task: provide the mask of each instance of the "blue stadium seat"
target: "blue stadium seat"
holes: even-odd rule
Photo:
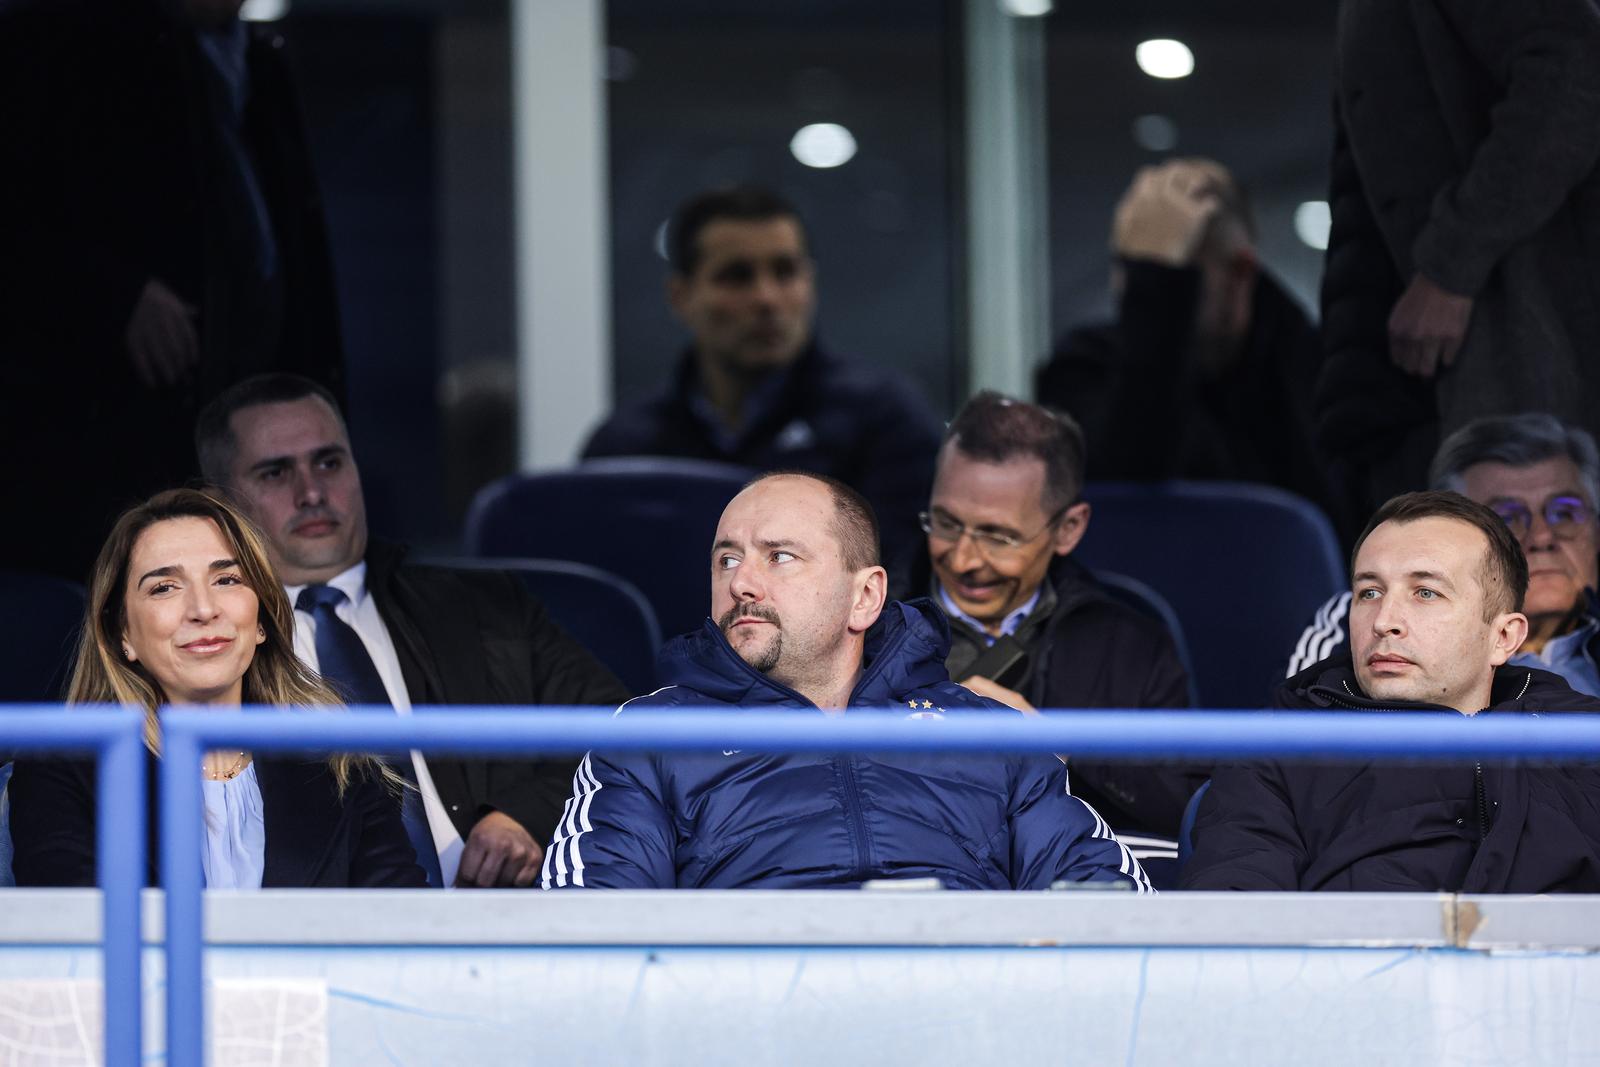
[[[634,695],[645,694],[655,690],[655,657],[662,643],[660,627],[649,603],[632,583],[598,568],[562,560],[511,558],[429,560],[443,566],[514,572],[522,579],[527,589],[543,604],[552,619],[610,669]]]
[[[1180,825],[1178,844],[1177,868],[1180,876],[1193,851],[1193,830],[1201,800],[1212,784],[1208,778],[1196,791],[1187,804]]]
[[[1172,604],[1189,642],[1195,683],[1202,706],[1213,708],[1257,708],[1263,706],[1281,677],[1283,659],[1317,606],[1346,585],[1344,567],[1331,525],[1321,511],[1304,499],[1271,487],[1234,483],[1172,482],[1152,485],[1089,483],[1083,495],[1094,507],[1088,533],[1074,553],[1090,568],[1125,574],[1148,584]]]
[[[62,699],[85,607],[85,591],[81,585],[52,576],[0,569],[0,702],[15,703],[57,702]]]
[[[1163,623],[1172,637],[1179,660],[1189,680],[1189,696],[1191,705],[1197,703],[1198,697],[1193,666],[1182,624],[1169,602],[1147,584],[1129,576],[1108,571],[1094,571],[1094,576],[1117,601]]]
[[[534,557],[575,561],[609,571],[636,585],[653,608],[664,634],[669,637],[698,628],[710,609],[710,549],[722,508],[756,472],[731,465],[671,458],[632,457],[589,461],[568,469],[510,476],[481,489],[468,513],[465,534],[465,550],[473,556]]]

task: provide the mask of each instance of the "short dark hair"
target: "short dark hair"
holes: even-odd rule
[[[237,449],[231,426],[232,415],[243,409],[267,404],[292,402],[315,396],[327,403],[343,426],[344,422],[339,403],[331,391],[312,379],[289,373],[268,373],[249,377],[225,389],[203,407],[196,419],[194,439],[202,477],[210,484],[226,488]]]
[[[698,241],[701,231],[712,222],[721,219],[748,221],[765,221],[778,218],[793,219],[805,238],[805,227],[796,208],[776,191],[765,187],[745,184],[720,188],[700,193],[683,202],[675,211],[669,224],[667,244],[668,260],[674,273],[686,277],[693,274],[699,263],[701,252]]]
[[[1407,523],[1430,517],[1454,519],[1476,527],[1486,536],[1487,544],[1480,571],[1480,581],[1485,591],[1484,615],[1486,622],[1503,612],[1521,612],[1529,581],[1528,563],[1522,549],[1506,524],[1495,511],[1456,492],[1429,490],[1395,496],[1380,507],[1357,540],[1351,558],[1352,573],[1361,547],[1373,531],[1384,522]]]
[[[791,469],[769,471],[749,481],[743,488],[748,489],[769,479],[780,477],[799,477],[820,483],[830,491],[834,508],[833,532],[840,545],[845,568],[853,572],[880,565],[879,525],[873,508],[859,492],[835,478],[814,472]]]
[[[1084,482],[1086,447],[1082,430],[1069,415],[1002,395],[989,389],[975,394],[950,423],[944,440],[969,458],[998,465],[1019,456],[1041,459],[1046,471],[1041,505],[1048,514],[1059,511],[1078,501]]]

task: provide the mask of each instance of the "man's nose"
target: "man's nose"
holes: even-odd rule
[[[975,570],[984,565],[986,561],[979,549],[975,536],[968,530],[963,530],[956,538],[947,551],[946,560],[951,569],[960,572]]]
[[[1373,628],[1375,633],[1383,634],[1402,635],[1405,631],[1404,613],[1394,600],[1385,597],[1379,603],[1373,619]]]
[[[729,584],[730,595],[737,601],[760,601],[764,596],[764,586],[756,572],[756,568],[748,562],[735,569]]]
[[[323,501],[324,495],[319,479],[310,471],[297,471],[295,477],[295,498],[297,506],[308,507],[320,505]]]
[[[1555,547],[1556,538],[1553,529],[1540,511],[1534,511],[1531,515],[1527,530],[1520,540],[1525,552],[1547,550]]]

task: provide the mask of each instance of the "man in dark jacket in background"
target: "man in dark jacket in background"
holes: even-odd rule
[[[1331,230],[1322,290],[1322,330],[1328,359],[1316,392],[1317,441],[1336,459],[1363,513],[1391,495],[1421,485],[1436,442],[1479,416],[1543,410],[1600,435],[1600,63],[1600,9],[1593,0],[1433,0],[1343,0],[1338,20]]]
[[[329,680],[351,703],[388,704],[403,712],[424,704],[492,705],[615,705],[630,695],[611,673],[555,624],[514,575],[412,564],[401,547],[369,541],[361,482],[342,417],[331,395],[315,383],[289,375],[267,375],[245,380],[218,396],[201,414],[194,434],[201,467],[210,482],[228,491],[263,532],[277,572],[295,606],[295,654]],[[464,759],[415,753],[395,766],[419,787],[408,795],[407,827],[432,885],[531,886],[542,857],[541,847],[560,811],[573,763],[570,759]]]
[[[1264,763],[1220,768],[1200,806],[1183,888],[1528,893],[1600,891],[1600,769],[1583,767],[1490,766],[1305,765]],[[1377,512],[1357,546],[1353,562],[1350,657],[1318,664],[1289,680],[1279,692],[1278,706],[1302,709],[1347,709],[1352,712],[1427,711],[1450,713],[1600,711],[1600,700],[1576,693],[1554,674],[1506,663],[1527,635],[1528,619],[1520,612],[1528,583],[1528,563],[1508,527],[1494,512],[1455,493],[1432,491],[1396,497]]]
[[[1029,713],[1036,708],[1173,708],[1190,706],[1189,682],[1169,634],[1160,622],[1118,602],[1070,555],[1090,528],[1090,505],[1081,500],[1085,445],[1071,418],[988,391],[976,395],[954,419],[941,449],[928,510],[921,515],[932,572],[931,594],[950,620],[953,644],[946,665],[952,678],[974,691]],[[1186,802],[1207,776],[1204,771],[1167,765],[1069,762],[1071,790],[1105,815],[1131,849],[1140,850],[1131,833],[1153,834],[1168,839],[1162,853],[1170,856]]]
[[[1090,479],[1147,481],[1175,478],[1241,480],[1272,484],[1310,499],[1339,518],[1309,436],[1311,399],[1321,357],[1317,334],[1303,311],[1261,264],[1254,246],[1256,227],[1243,188],[1224,167],[1208,159],[1179,159],[1141,170],[1117,206],[1112,228],[1113,288],[1117,303],[1116,321],[1072,329],[1036,376],[1037,401],[1072,414],[1086,432]]]
[[[870,880],[937,878],[946,888],[1043,889],[1057,881],[1114,883],[1149,890],[1142,868],[1093,810],[1067,793],[1064,768],[1051,756],[1002,757],[968,753],[810,754],[771,756],[729,749],[719,754],[587,755],[573,779],[574,793],[544,860],[544,888],[818,888],[855,886]],[[886,602],[887,577],[879,562],[876,522],[864,498],[841,483],[809,474],[783,473],[756,480],[733,499],[721,517],[711,555],[711,617],[700,631],[675,639],[662,654],[661,674],[673,684],[626,706],[627,710],[720,705],[842,713],[873,710],[935,721],[950,715],[1014,713],[951,683],[943,667],[949,632],[932,604]]]
[[[895,372],[866,362],[840,359],[818,346],[815,336],[815,271],[804,228],[794,207],[773,192],[755,187],[738,187],[699,194],[675,212],[669,230],[668,302],[692,337],[665,389],[644,401],[622,407],[597,428],[583,450],[583,458],[650,454],[716,460],[760,469],[800,469],[835,477],[863,494],[886,522],[883,549],[892,570],[906,566],[920,540],[911,518],[925,501],[942,424],[916,386]]]
[[[48,463],[12,463],[7,495],[27,501],[35,521],[8,524],[0,539],[8,565],[82,580],[112,519],[124,506],[195,475],[190,428],[200,407],[223,388],[255,372],[294,371],[342,392],[343,362],[337,303],[321,202],[284,39],[276,27],[240,22],[240,0],[18,0],[0,20],[0,304],[0,451],[9,456],[47,453]]]

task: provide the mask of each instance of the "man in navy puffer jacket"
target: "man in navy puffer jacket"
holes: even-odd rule
[[[1121,883],[1150,892],[1144,872],[1094,810],[1067,793],[1066,769],[1055,757],[969,754],[779,755],[727,751],[720,754],[586,755],[544,861],[542,885],[547,888],[848,888],[872,879],[938,878],[947,888],[1042,889],[1056,881]],[[852,489],[817,475],[784,473],[755,480],[726,507],[712,552],[712,620],[668,644],[661,657],[662,675],[675,683],[623,709],[726,706],[813,710],[829,715],[852,709],[901,709],[931,719],[950,714],[1018,714],[950,682],[943,665],[950,637],[942,612],[926,600],[887,603],[872,509]]]

